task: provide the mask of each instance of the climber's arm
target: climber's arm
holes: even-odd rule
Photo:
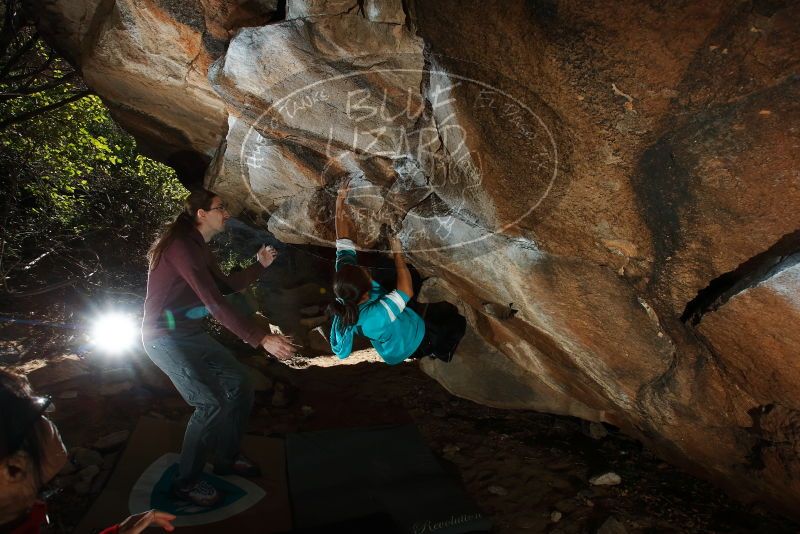
[[[345,239],[354,240],[355,236],[355,230],[353,222],[348,212],[345,203],[346,198],[349,191],[349,180],[346,180],[339,189],[336,201],[335,224],[336,235],[337,239]]]
[[[396,237],[392,237],[390,241],[397,273],[397,282],[396,289],[402,292],[410,299],[413,295],[413,286],[411,274],[406,263],[404,256],[401,242]]]

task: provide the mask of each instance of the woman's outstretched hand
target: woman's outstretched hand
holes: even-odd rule
[[[264,245],[256,254],[257,259],[262,266],[266,268],[273,263],[278,254],[277,250],[271,246]]]
[[[280,360],[286,360],[295,356],[295,346],[292,342],[292,338],[287,336],[276,334],[271,334],[264,337],[261,342],[261,346],[268,352]]]

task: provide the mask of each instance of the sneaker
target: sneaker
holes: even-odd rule
[[[261,476],[261,470],[259,466],[242,454],[239,454],[231,465],[215,465],[213,470],[214,474],[222,476],[232,475],[236,475],[247,478],[256,478]]]
[[[223,497],[223,493],[215,488],[214,486],[204,480],[200,480],[186,485],[181,485],[176,482],[173,486],[173,493],[177,498],[188,501],[195,505],[203,507],[210,507],[219,503]]]

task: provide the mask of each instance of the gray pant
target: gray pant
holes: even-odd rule
[[[195,408],[186,428],[180,459],[179,482],[185,483],[195,481],[201,473],[209,453],[214,453],[216,465],[230,464],[239,452],[240,444],[253,404],[254,397],[252,382],[246,369],[227,349],[204,332],[188,336],[164,336],[145,342],[145,351],[154,363],[167,374],[185,401]]]

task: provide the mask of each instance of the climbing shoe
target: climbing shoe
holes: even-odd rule
[[[181,500],[188,501],[197,506],[204,507],[211,507],[221,502],[224,496],[222,492],[209,483],[203,480],[199,480],[188,484],[181,484],[176,481],[173,486],[172,490],[175,497]]]

